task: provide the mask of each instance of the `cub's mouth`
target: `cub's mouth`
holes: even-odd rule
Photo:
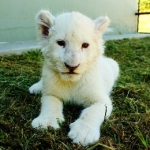
[[[74,75],[78,75],[78,73],[74,72],[62,72],[62,74],[69,74]]]

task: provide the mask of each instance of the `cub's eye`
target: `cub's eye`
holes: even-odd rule
[[[83,43],[82,46],[82,48],[88,48],[89,46],[89,44],[87,43]]]
[[[60,46],[65,47],[66,43],[64,42],[66,41],[61,40],[57,41],[57,44]]]

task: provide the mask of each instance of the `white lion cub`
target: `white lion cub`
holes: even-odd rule
[[[102,36],[109,24],[109,20],[108,17],[100,17],[95,20],[92,20],[85,16],[77,12],[64,13],[55,17],[50,14],[49,11],[42,10],[37,15],[36,20],[42,35],[45,40],[42,50],[44,61],[41,80],[33,85],[29,89],[30,93],[37,93],[42,91],[41,103],[42,103],[40,115],[32,121],[32,126],[35,128],[47,128],[49,125],[55,129],[59,128],[58,122],[64,121],[63,110],[63,102],[73,101],[86,107],[84,108],[80,116],[75,122],[70,124],[70,131],[68,135],[73,141],[75,143],[85,146],[98,140],[100,136],[100,127],[103,122],[105,117],[108,118],[112,111],[112,103],[109,96],[115,81],[117,79],[119,72],[118,64],[113,59],[105,57]]]

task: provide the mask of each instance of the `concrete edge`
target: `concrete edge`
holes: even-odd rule
[[[23,47],[10,49],[0,50],[0,56],[9,55],[15,54],[20,55],[25,52],[27,52],[33,50],[39,50],[42,48],[39,46],[32,46],[28,47]]]

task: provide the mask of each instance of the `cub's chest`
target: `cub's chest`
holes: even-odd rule
[[[43,83],[43,94],[46,95],[51,95],[56,97],[65,102],[70,101],[75,101],[75,102],[79,101],[83,101],[85,98],[86,96],[87,98],[90,93],[89,91],[88,93],[88,89],[87,84],[82,81],[76,82],[77,83],[68,82],[64,82],[60,80],[56,80],[52,79],[54,80],[50,79],[52,80],[47,80],[46,82],[46,79]]]

